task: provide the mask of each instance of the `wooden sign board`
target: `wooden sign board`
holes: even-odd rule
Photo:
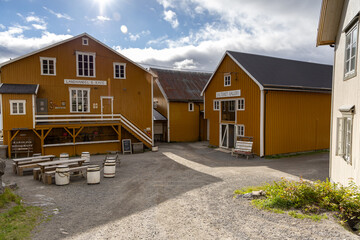
[[[122,142],[122,150],[123,154],[126,153],[130,153],[131,155],[132,151],[131,139],[123,139]]]

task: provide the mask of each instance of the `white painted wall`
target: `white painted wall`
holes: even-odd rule
[[[335,59],[333,93],[331,134],[330,163],[330,177],[332,181],[342,183],[340,184],[348,185],[350,177],[360,186],[360,103],[360,65],[359,36],[358,39],[356,76],[348,80],[344,80],[345,39],[345,34],[343,30],[360,10],[360,0],[350,0],[345,2],[341,20],[339,26],[335,49]],[[353,121],[352,156],[352,164],[348,164],[341,156],[336,156],[337,118],[342,116],[339,110],[340,106],[350,104],[355,106],[355,112]]]

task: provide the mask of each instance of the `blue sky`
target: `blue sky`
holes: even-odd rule
[[[213,71],[226,50],[232,50],[299,60],[331,64],[333,59],[333,50],[328,47],[315,47],[316,41],[316,34],[321,4],[321,0],[275,0],[271,1],[263,0],[131,0],[0,0],[0,63],[73,36],[86,32],[138,63],[176,68],[206,70]]]

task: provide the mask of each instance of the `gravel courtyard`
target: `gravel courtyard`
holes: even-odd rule
[[[161,144],[158,152],[149,152],[131,155],[121,155],[121,166],[116,169],[116,177],[112,179],[101,178],[101,183],[97,185],[87,185],[85,179],[74,178],[68,186],[45,185],[34,180],[31,175],[20,177],[13,175],[9,161],[7,171],[3,178],[4,182],[16,182],[20,188],[16,191],[28,204],[42,206],[47,214],[53,215],[44,222],[34,231],[33,239],[205,239],[360,239],[357,236],[347,231],[332,219],[315,222],[307,219],[303,220],[296,219],[284,214],[277,214],[256,209],[245,199],[236,199],[232,198],[234,190],[246,186],[257,185],[278,180],[282,177],[289,179],[297,179],[301,176],[306,179],[318,179],[325,180],[328,175],[328,154],[326,153],[279,159],[248,159],[231,157],[231,155],[207,147],[208,142],[189,143]],[[100,163],[104,156],[92,156],[92,163]]]

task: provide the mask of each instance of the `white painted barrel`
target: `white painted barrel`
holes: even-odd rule
[[[88,152],[82,152],[81,157],[82,158],[86,159],[85,160],[85,163],[90,163],[90,153]]]
[[[65,185],[69,184],[70,180],[70,176],[69,169],[68,165],[60,165],[56,167],[55,176],[55,181],[56,185]]]
[[[99,184],[100,182],[100,169],[99,165],[88,165],[87,170],[87,184]]]
[[[67,153],[61,153],[60,156],[60,160],[69,160],[69,154]]]
[[[107,178],[111,178],[115,177],[116,163],[116,158],[114,159],[108,159],[110,158],[106,159],[104,166],[104,177]]]
[[[158,150],[158,146],[153,146],[152,148],[152,152],[157,152]]]

